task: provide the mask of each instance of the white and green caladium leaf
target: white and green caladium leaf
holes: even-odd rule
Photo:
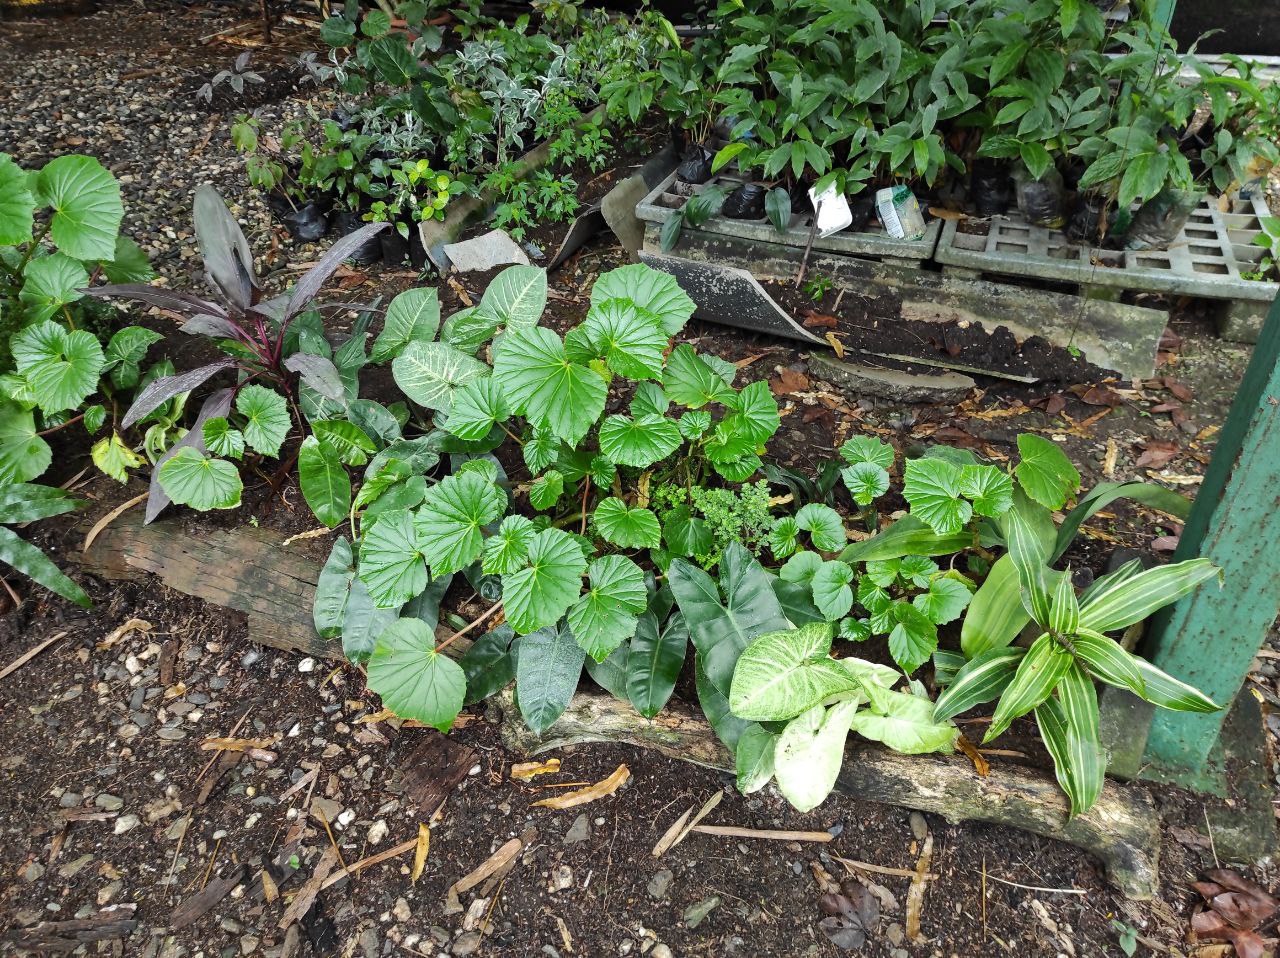
[[[638,384],[629,407],[629,411],[633,417],[637,417],[649,415],[658,416],[665,416],[670,405],[664,391],[657,383],[645,381]]]
[[[710,403],[731,404],[736,395],[732,387],[687,344],[680,344],[674,348],[668,356],[663,379],[663,387],[670,400],[692,409],[698,409]]]
[[[125,444],[117,432],[113,431],[111,435],[98,440],[91,449],[91,458],[95,466],[106,475],[122,483],[128,482],[128,469],[142,467],[146,461]]]
[[[567,620],[579,644],[597,662],[603,661],[615,648],[635,634],[640,614],[646,610],[647,598],[643,572],[631,559],[618,555],[610,555],[593,561],[588,569],[589,588],[568,611]]]
[[[360,427],[346,420],[316,420],[311,425],[314,436],[324,448],[337,457],[344,465],[355,466],[363,466],[376,451],[376,446],[372,438]]]
[[[529,489],[529,501],[533,508],[539,511],[544,511],[555,506],[563,494],[565,486],[563,475],[553,468],[533,481]]]
[[[313,604],[313,620],[316,631],[323,638],[335,638],[341,635],[342,629],[352,585],[356,573],[354,557],[350,544],[345,537],[339,536],[334,542],[329,555],[318,577]]]
[[[592,306],[581,325],[570,334],[573,349],[580,351],[580,355],[573,357],[581,362],[601,357],[614,374],[634,380],[658,379],[662,377],[664,352],[670,340],[657,318],[625,300],[613,299]]]
[[[695,310],[695,305],[671,275],[642,264],[634,264],[617,268],[602,274],[592,286],[590,303],[594,306],[616,299],[628,301],[656,318],[667,336],[674,336],[682,329]]]
[[[30,191],[27,173],[20,168],[8,154],[0,153],[0,245],[18,246],[33,239],[35,199]]]
[[[771,781],[774,775],[774,755],[779,736],[752,722],[746,728],[739,739],[735,754],[736,785],[741,794],[748,795],[760,790]]]
[[[935,717],[940,720],[949,719],[974,707],[998,698],[1013,680],[1018,665],[1026,653],[1025,649],[1015,647],[991,649],[975,657],[960,668],[935,703]]]
[[[598,504],[592,517],[597,531],[605,541],[622,548],[658,548],[661,540],[661,530],[657,519],[653,512],[646,508],[628,508],[624,501],[615,497],[608,497]]]
[[[1082,814],[1096,803],[1104,784],[1106,761],[1099,734],[1099,713],[1096,693],[1091,679],[1078,664],[1072,664],[1057,686],[1057,699],[1051,698],[1036,708],[1037,723],[1045,718],[1045,724],[1040,726],[1043,739],[1054,760],[1056,777],[1071,801],[1071,815]]]
[[[851,466],[866,463],[878,466],[886,472],[892,468],[895,457],[893,448],[876,437],[861,435],[851,438],[840,446],[839,453],[842,459]]]
[[[76,408],[97,389],[97,383],[104,361],[102,348],[93,334],[83,330],[67,331],[56,323],[46,320],[26,327],[11,338],[11,348],[17,372],[25,377],[39,406],[48,414]]]
[[[809,532],[814,546],[819,551],[830,552],[842,549],[848,540],[840,514],[830,507],[819,503],[809,503],[800,509],[795,516],[799,528]]]
[[[503,598],[508,620],[519,635],[527,634],[556,624],[581,593],[581,580],[588,564],[575,538],[561,529],[549,528],[537,533],[530,541],[527,552],[527,563],[523,568],[503,576]]]
[[[460,665],[436,650],[434,633],[427,623],[415,618],[402,618],[389,625],[380,635],[368,664],[367,674],[369,687],[381,696],[384,706],[401,718],[414,719],[444,732],[449,730],[463,706],[466,689],[465,673]]]
[[[780,793],[799,811],[808,812],[822,803],[833,790],[843,761],[846,737],[862,699],[859,697],[838,703],[830,708],[818,705],[791,721],[779,736],[774,753],[774,772]]]
[[[659,591],[651,598],[631,641],[626,663],[626,697],[645,718],[653,718],[664,708],[671,696],[683,665],[689,641],[689,633],[682,614],[678,612],[668,616],[673,599]]]
[[[973,595],[968,586],[954,578],[944,574],[933,577],[929,582],[928,591],[913,598],[912,604],[936,625],[948,624],[958,618],[969,604]]]
[[[925,614],[909,603],[899,601],[892,604],[887,613],[893,623],[888,639],[889,649],[894,659],[907,674],[911,674],[932,656],[937,647],[937,627]]]
[[[725,549],[720,562],[720,585],[697,566],[682,559],[673,560],[668,570],[668,583],[688,626],[707,678],[723,696],[729,696],[737,659],[753,639],[767,632],[786,630],[790,625],[772,588],[768,574],[741,543],[733,542]]]
[[[713,548],[714,540],[713,533],[704,519],[692,515],[688,507],[680,506],[668,512],[663,523],[663,538],[669,551],[674,555],[683,556],[704,556]]]
[[[51,465],[52,451],[46,441],[37,435],[32,411],[11,402],[2,402],[0,406],[0,483],[27,482],[40,476]]]
[[[857,690],[860,686],[856,679],[830,657],[833,630],[829,623],[823,622],[761,635],[744,650],[735,669],[729,697],[730,708],[737,717],[757,721],[786,721],[838,694]]]
[[[149,347],[163,338],[160,334],[140,326],[129,326],[116,331],[109,340],[104,356],[105,360],[103,371],[110,371],[113,385],[122,389],[131,389],[138,384],[141,374],[141,363]]]
[[[234,508],[240,504],[242,484],[238,470],[234,464],[220,459],[207,458],[191,446],[180,449],[158,469],[158,480],[163,491],[173,502],[186,505],[199,511]]]
[[[1101,591],[1095,591],[1079,608],[1079,626],[1099,632],[1106,632],[1124,628],[1142,620],[1155,611],[1187,595],[1205,581],[1222,575],[1221,570],[1206,559],[1199,558],[1153,568],[1139,572]]]
[[[951,722],[936,719],[934,704],[929,699],[906,692],[893,692],[873,685],[868,689],[870,708],[855,715],[851,725],[852,730],[865,738],[879,742],[901,754],[921,754],[939,752],[951,752],[959,731]]]
[[[393,377],[398,387],[412,402],[426,409],[446,410],[450,408],[455,390],[490,373],[488,365],[454,347],[441,343],[411,341],[392,362]]]
[[[910,507],[912,515],[924,520],[939,536],[959,533],[968,523],[973,513],[972,505],[961,496],[961,468],[945,460],[933,458],[907,460],[904,474],[903,495]]]
[[[890,484],[889,472],[877,464],[868,462],[861,462],[841,469],[841,477],[855,502],[859,505],[868,506],[877,498],[887,492]]]
[[[484,292],[478,310],[495,318],[510,331],[536,326],[545,308],[547,297],[546,269],[538,267],[517,265],[509,267],[494,277]]]
[[[242,433],[247,444],[260,454],[273,457],[278,456],[280,448],[290,429],[292,422],[285,398],[273,390],[256,384],[251,384],[241,389],[236,398],[235,406],[238,413],[245,417]]]
[[[1013,487],[1012,478],[1006,473],[995,466],[987,465],[963,465],[960,471],[960,493],[971,501],[974,513],[989,517],[999,517],[1012,506]]]
[[[517,655],[516,674],[517,700],[523,720],[535,734],[541,734],[555,722],[569,705],[580,679],[585,655],[570,629],[563,625],[541,628],[520,638]]]
[[[1073,656],[1046,633],[1034,642],[1020,662],[1014,677],[1000,699],[983,742],[989,742],[1004,732],[1014,720],[1037,707],[1048,698],[1074,662]]]
[[[1080,487],[1081,480],[1078,472],[1060,448],[1048,440],[1033,434],[1022,434],[1016,437],[1021,460],[1014,470],[1023,491],[1034,501],[1051,510],[1060,509]]]
[[[368,589],[371,600],[376,608],[397,608],[420,593],[429,582],[424,552],[412,512],[401,509],[387,511],[362,533],[360,544],[359,577]]]
[[[811,579],[814,602],[817,608],[829,622],[835,622],[847,615],[853,605],[853,592],[850,585],[854,577],[853,569],[845,563],[837,560],[823,562]]]
[[[477,307],[468,307],[454,313],[446,319],[439,333],[439,341],[474,357],[480,348],[491,340],[500,324],[499,319],[482,311]]]
[[[511,414],[511,410],[500,388],[492,376],[482,376],[455,390],[444,427],[448,432],[465,440],[473,441],[482,439],[489,434],[495,424],[505,422]]]
[[[94,158],[82,155],[67,155],[52,160],[42,168],[35,178],[35,188],[39,199],[53,210],[50,235],[60,250],[70,256],[83,260],[111,260],[114,256],[117,237],[124,212],[119,185],[111,174]]]
[[[346,518],[351,506],[351,483],[339,456],[314,436],[307,436],[299,448],[298,457],[299,483],[305,500],[318,521],[329,528],[334,528]]]
[[[416,523],[423,556],[435,576],[464,570],[481,556],[483,542],[483,527],[499,518],[506,511],[507,500],[503,491],[477,472],[464,472],[449,476],[429,489],[417,516]]]
[[[541,326],[508,331],[497,350],[493,375],[514,411],[524,416],[537,427],[544,428],[575,448],[603,412],[607,391],[605,380],[593,369],[570,361],[566,354],[564,344],[554,332]]]
[[[403,291],[392,300],[387,309],[382,332],[378,335],[373,344],[370,357],[373,363],[383,363],[396,357],[412,342],[430,343],[434,340],[440,325],[440,306],[437,291],[433,288],[414,288]]]
[[[33,259],[26,267],[19,296],[29,322],[47,321],[60,312],[63,306],[80,300],[83,296],[82,290],[89,282],[88,273],[80,261],[59,252]]]
[[[482,560],[482,571],[489,575],[502,575],[517,571],[527,565],[528,549],[537,530],[532,521],[521,515],[512,515],[504,518],[496,533],[485,541]]]
[[[633,418],[622,415],[610,415],[601,423],[598,434],[601,452],[615,464],[644,468],[664,459],[680,447],[683,441],[675,422],[669,418],[649,415]]]

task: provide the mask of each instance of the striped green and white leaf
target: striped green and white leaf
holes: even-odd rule
[[[848,563],[899,558],[909,555],[934,556],[951,554],[961,551],[972,544],[972,534],[965,529],[946,535],[938,535],[920,516],[908,515],[897,521],[884,530],[867,539],[848,545],[838,557]]]
[[[1036,709],[1036,715],[1043,739],[1054,760],[1056,777],[1071,803],[1071,816],[1085,812],[1096,803],[1104,784],[1106,759],[1100,742],[1098,704],[1092,680],[1079,665],[1072,665],[1057,687],[1057,698],[1048,700]]]
[[[1058,578],[1051,597],[1048,625],[1049,630],[1056,635],[1071,636],[1076,633],[1079,622],[1079,606],[1069,569]]]
[[[426,409],[446,410],[450,408],[455,390],[490,373],[489,366],[456,348],[443,343],[411,341],[392,362],[393,377],[397,385],[411,401]]]
[[[1221,576],[1221,570],[1206,559],[1199,558],[1153,568],[1139,572],[1101,591],[1094,592],[1080,610],[1080,627],[1106,632],[1127,627],[1142,620],[1155,611],[1178,600],[1209,579]]]
[[[1134,663],[1143,677],[1144,691],[1140,697],[1151,703],[1170,710],[1204,713],[1218,711],[1221,707],[1203,693],[1191,686],[1171,676],[1144,660],[1135,656]]]
[[[934,716],[939,719],[948,719],[1001,696],[1013,680],[1019,664],[1027,652],[1021,648],[996,648],[984,652],[971,660],[958,670],[953,680],[937,699]]]
[[[1024,495],[1019,494],[1014,497],[1013,507],[1000,519],[1009,555],[1017,575],[1022,603],[1032,618],[1043,627],[1048,626],[1056,583],[1061,574],[1051,569],[1048,564],[1053,532],[1052,518]]]
[[[536,326],[544,311],[547,299],[547,281],[545,269],[539,267],[516,265],[504,270],[494,278],[484,292],[478,310],[497,319],[509,330],[521,329]]]
[[[807,624],[797,629],[765,633],[752,642],[737,661],[729,696],[730,709],[741,718],[759,721],[783,721],[791,719],[836,694],[860,689],[858,680],[830,657],[833,630],[829,622]]]
[[[1032,645],[1018,666],[1014,678],[1001,696],[990,725],[983,741],[989,742],[1004,732],[1014,720],[1031,711],[1047,699],[1062,678],[1074,663],[1073,657],[1046,633],[1040,636]]]
[[[1097,632],[1085,629],[1077,632],[1071,636],[1072,649],[1077,658],[1094,677],[1109,684],[1127,689],[1140,696],[1145,695],[1145,682],[1136,657],[1127,652],[1118,642]]]
[[[961,647],[967,657],[976,658],[988,652],[1006,647],[1017,637],[1031,619],[1022,603],[1017,571],[1009,554],[1002,556],[993,564],[985,580],[974,595],[961,626]]]

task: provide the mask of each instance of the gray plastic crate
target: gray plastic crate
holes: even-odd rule
[[[1268,212],[1262,198],[1233,202],[1230,211],[1219,210],[1217,197],[1206,197],[1169,249],[1156,251],[1109,250],[1071,244],[1063,232],[1030,225],[1017,214],[993,217],[986,222],[986,234],[962,231],[978,221],[946,221],[933,258],[942,264],[991,274],[1073,282],[1084,286],[1268,303],[1276,298],[1280,283],[1245,279],[1241,274],[1255,269],[1264,251],[1252,241],[1261,232],[1258,217]]]
[[[871,223],[866,230],[857,232],[842,231],[825,238],[814,238],[813,249],[839,254],[907,261],[922,261],[931,258],[941,231],[940,220],[928,221],[925,236],[914,242],[890,238],[876,222]],[[793,214],[786,233],[779,233],[766,218],[755,220],[739,220],[716,215],[698,228],[705,231],[803,248],[808,243],[812,214]],[[682,208],[688,197],[675,192],[676,175],[672,173],[654,188],[637,206],[636,213],[641,220],[661,224]],[[698,193],[714,185],[733,190],[744,181],[741,177],[721,172],[706,183],[692,188]]]

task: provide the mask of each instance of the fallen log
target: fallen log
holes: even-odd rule
[[[138,921],[132,917],[136,907],[132,902],[103,909],[91,917],[52,922],[43,922],[28,928],[9,931],[0,934],[0,943],[6,943],[18,952],[71,952],[89,943],[125,938],[131,935],[138,926]],[[6,948],[0,948],[0,952],[6,952]]]

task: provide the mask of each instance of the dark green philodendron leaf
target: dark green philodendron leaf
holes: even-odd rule
[[[719,690],[708,678],[703,667],[700,655],[695,654],[694,664],[695,684],[700,707],[718,737],[731,751],[735,751],[742,737],[753,728],[759,728],[758,724],[736,717],[730,710],[727,694]]]
[[[624,643],[602,662],[597,662],[588,656],[584,660],[586,670],[594,682],[622,702],[629,702],[627,684],[630,643]]]
[[[52,450],[44,439],[38,436],[32,412],[11,402],[2,402],[0,406],[0,483],[27,482],[40,476],[51,464]]]
[[[371,362],[384,363],[400,355],[410,342],[430,343],[434,340],[440,324],[440,306],[437,291],[432,288],[413,288],[402,292],[395,297],[388,306],[382,331],[374,341],[370,355]]]
[[[623,642],[635,634],[639,615],[646,609],[647,597],[643,572],[631,559],[618,555],[611,555],[595,560],[588,568],[588,590],[568,611],[567,620],[579,644],[597,662],[602,661]]]
[[[903,494],[911,509],[911,515],[922,519],[940,536],[958,533],[968,524],[973,512],[971,504],[963,498],[961,491],[961,468],[945,460],[933,458],[907,460],[904,473]]]
[[[766,633],[755,639],[739,658],[731,685],[729,704],[734,714],[741,718],[757,721],[787,721],[840,693],[858,690],[859,682],[829,655],[833,633],[831,624],[824,622],[805,625],[799,628]]]
[[[182,447],[158,469],[158,480],[165,493],[175,503],[187,505],[199,511],[234,508],[240,504],[242,484],[238,470],[234,464],[220,459],[207,458],[192,447]]]
[[[912,598],[913,605],[936,625],[948,624],[958,618],[971,601],[973,594],[967,585],[946,575],[940,575],[935,577],[928,583],[928,591]]]
[[[415,521],[423,555],[434,576],[461,571],[478,559],[482,552],[483,527],[497,519],[506,511],[507,499],[503,491],[478,472],[464,472],[449,476],[429,489]]]
[[[446,410],[450,408],[455,390],[490,373],[489,366],[463,351],[444,343],[412,340],[392,362],[393,378],[400,389],[412,402],[426,409]]]
[[[449,730],[463,706],[466,689],[465,673],[459,664],[435,650],[435,632],[425,623],[415,618],[403,618],[392,623],[380,635],[368,663],[367,676],[369,687],[381,696],[384,706],[400,717],[416,720],[444,732]]]
[[[489,575],[503,575],[517,571],[527,565],[528,549],[537,530],[532,521],[521,515],[512,515],[504,518],[496,533],[485,541],[482,562],[482,571]]]
[[[483,439],[495,425],[505,422],[511,414],[510,408],[500,388],[492,376],[484,376],[468,383],[455,391],[444,427],[448,432],[462,439],[473,441]]]
[[[847,544],[847,537],[841,516],[831,507],[818,503],[809,503],[801,508],[795,516],[798,527],[810,533],[814,547],[820,551],[830,552],[842,549]]]
[[[845,563],[838,560],[825,561],[815,572],[811,581],[814,604],[829,622],[838,621],[848,614],[853,605],[853,592],[850,585],[854,577],[853,569]]]
[[[1033,434],[1022,434],[1016,437],[1021,459],[1014,471],[1023,490],[1031,499],[1052,510],[1061,508],[1080,487],[1080,475],[1060,448],[1048,440]]]
[[[546,429],[572,446],[577,446],[603,411],[607,392],[606,383],[597,372],[587,366],[571,362],[566,354],[564,344],[552,330],[537,326],[508,331],[497,350],[493,375],[514,411],[524,416],[535,426]]]
[[[516,265],[509,267],[494,277],[482,296],[479,311],[495,318],[510,331],[536,326],[545,308],[547,297],[546,270],[540,267]]]
[[[669,701],[682,668],[689,641],[689,631],[680,612],[667,616],[673,600],[660,589],[653,594],[631,640],[626,667],[626,695],[633,706],[648,719],[656,716]]]
[[[509,624],[504,623],[476,640],[459,660],[466,679],[465,705],[472,705],[499,691],[515,679],[517,647],[513,647],[514,632]]]
[[[364,530],[360,543],[359,577],[368,589],[371,600],[377,609],[398,607],[420,593],[429,582],[424,552],[412,513],[404,509],[389,511],[378,517],[375,523]]]
[[[85,608],[89,608],[93,604],[84,590],[59,569],[49,557],[37,547],[19,537],[13,530],[0,525],[0,560],[49,590]]]
[[[80,261],[59,252],[33,259],[27,266],[22,277],[23,281],[19,296],[29,322],[38,322],[52,319],[65,305],[76,302],[83,297],[81,290],[89,283],[89,275]]]
[[[789,625],[771,585],[769,575],[742,544],[735,542],[726,548],[720,562],[720,585],[698,567],[682,559],[673,560],[668,570],[668,583],[684,617],[708,679],[724,697],[729,695],[734,670],[741,652],[758,636],[767,632],[785,630]]]
[[[659,416],[665,416],[670,404],[661,386],[654,382],[645,381],[638,383],[629,407],[630,414],[634,417],[639,417],[648,415]]]
[[[341,635],[349,597],[356,570],[351,546],[346,538],[340,536],[335,540],[330,553],[319,575],[313,602],[313,620],[317,633],[324,638],[335,638]]]
[[[565,484],[563,474],[553,469],[536,478],[529,488],[529,501],[535,510],[545,511],[554,507],[564,493]]]
[[[18,246],[31,240],[34,220],[35,199],[30,190],[28,176],[12,159],[8,154],[0,153],[0,245]]]
[[[1013,491],[1012,478],[1006,473],[995,466],[985,465],[963,465],[961,469],[960,488],[961,494],[971,501],[975,514],[995,518],[1006,512],[1012,505]]]
[[[335,527],[346,518],[351,506],[351,483],[339,456],[313,436],[308,436],[301,444],[298,454],[299,482],[304,498],[315,516],[321,523],[330,528]]]
[[[693,409],[699,409],[709,403],[731,404],[735,398],[735,392],[713,368],[687,344],[680,344],[673,349],[668,357],[663,379],[663,387],[670,400]]]
[[[664,459],[680,447],[683,441],[675,422],[664,416],[645,415],[634,419],[621,415],[611,415],[600,424],[598,439],[602,453],[616,464],[644,468]]]
[[[699,517],[693,516],[687,506],[680,506],[669,511],[663,521],[662,534],[668,550],[675,556],[700,556],[708,554],[714,545],[714,536],[706,521]]]
[[[695,310],[695,304],[683,291],[673,276],[643,264],[634,264],[617,268],[601,274],[591,289],[591,303],[593,307],[615,299],[627,301],[657,319],[667,336],[673,336],[680,332]]]
[[[536,734],[541,734],[555,722],[568,706],[577,687],[585,657],[585,653],[568,627],[551,625],[525,635],[519,639],[516,672],[518,706],[528,727]]]
[[[657,518],[652,511],[646,508],[628,508],[623,500],[610,496],[599,503],[593,515],[593,519],[597,532],[605,541],[622,548],[658,548],[661,538],[661,532]]]
[[[285,398],[273,390],[256,384],[251,384],[240,390],[235,403],[236,409],[246,420],[242,430],[245,440],[249,447],[263,455],[278,457],[279,450],[291,427],[291,418]]]
[[[888,613],[894,623],[889,633],[888,642],[891,655],[907,674],[912,673],[932,656],[937,647],[937,627],[923,612],[907,602],[894,602]]]
[[[36,193],[42,202],[53,210],[50,225],[50,236],[61,252],[81,260],[110,260],[115,256],[116,240],[124,212],[120,188],[114,177],[95,158],[82,155],[66,155],[52,160],[42,168],[35,178]]]
[[[341,638],[344,656],[353,663],[365,663],[373,653],[378,636],[399,617],[400,604],[387,608],[376,608],[364,582],[357,576],[351,583],[342,622]]]
[[[383,82],[394,87],[406,87],[411,85],[420,73],[421,67],[405,42],[403,36],[385,36],[370,42],[367,49],[369,62]]]
[[[12,337],[11,348],[16,370],[26,378],[36,402],[45,413],[52,413],[76,408],[97,389],[97,383],[104,361],[104,352],[93,333],[82,330],[67,331],[56,323],[46,320],[26,327]]]
[[[613,373],[634,380],[658,379],[662,376],[664,351],[670,339],[656,317],[639,309],[627,300],[613,299],[592,306],[580,327],[574,331],[574,339],[588,350],[587,359],[602,358]]]
[[[588,563],[575,537],[560,529],[550,528],[537,533],[528,544],[526,566],[503,576],[503,597],[508,620],[519,634],[526,634],[556,624],[581,593],[581,580]]]
[[[892,468],[895,456],[893,448],[876,437],[863,435],[859,435],[848,440],[839,447],[839,453],[842,459],[851,466],[866,463],[876,465],[887,472]]]

